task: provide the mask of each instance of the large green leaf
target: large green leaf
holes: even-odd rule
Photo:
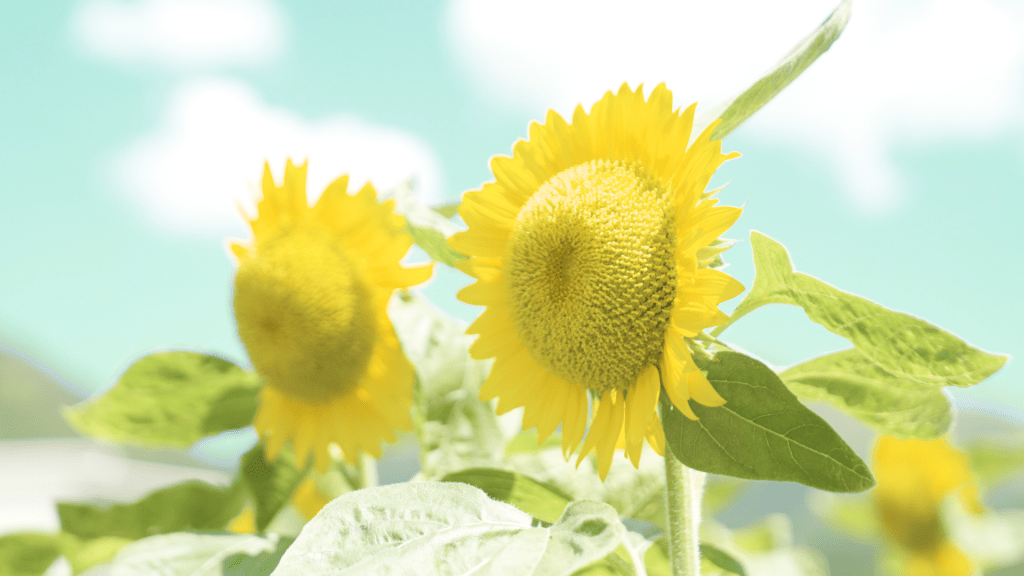
[[[881,433],[903,438],[913,437],[929,439],[939,437],[949,429],[953,415],[951,405],[941,388],[902,379],[880,368],[857,350],[851,349],[823,356],[795,366],[781,373],[780,377],[794,394],[804,400],[826,401],[854,416]]]
[[[662,394],[662,417],[668,446],[683,464],[698,470],[749,479],[791,481],[834,492],[857,492],[873,487],[874,480],[867,466],[823,419],[800,403],[771,369],[756,360],[735,352],[721,352],[706,366],[708,381],[728,403],[714,408],[690,403],[699,420],[693,422],[672,406],[666,395]]]
[[[128,444],[159,446],[187,447],[205,436],[250,425],[257,409],[258,378],[230,362],[214,356],[190,351],[169,351],[150,354],[134,362],[108,392],[65,410],[65,418],[83,434]]]
[[[433,260],[451,266],[467,257],[451,248],[447,243],[447,238],[459,230],[450,219],[453,214],[449,208],[442,206],[440,210],[433,209],[421,203],[415,195],[412,182],[408,181],[391,190],[383,196],[395,199],[395,211],[406,218],[406,231],[409,232],[417,246],[424,250]]]
[[[534,518],[510,505],[492,500],[477,488],[457,483],[416,482],[366,489],[343,495],[326,506],[317,517],[309,522],[281,560],[273,576],[318,574],[323,576],[393,574],[398,572],[412,576],[420,574],[475,575],[569,576],[577,570],[605,557],[624,541],[626,530],[611,507],[597,502],[573,502],[555,524],[547,528],[535,526]]]
[[[31,532],[25,532],[0,536],[0,576],[41,576],[60,554],[57,537],[51,534]]]
[[[137,539],[152,535],[189,530],[221,530],[242,508],[243,496],[238,484],[226,487],[218,487],[194,479],[183,483],[156,491],[134,503],[105,505],[59,502],[57,508],[63,530],[80,538],[88,539],[109,536],[131,539]]]
[[[784,246],[759,232],[751,231],[751,238],[756,272],[753,286],[727,322],[714,331],[716,335],[744,315],[766,304],[779,303],[801,306],[812,321],[845,338],[876,365],[896,378],[895,382],[918,385],[966,387],[982,381],[1005,364],[1008,356],[991,354],[973,347],[950,333],[912,316],[889,310],[875,303],[840,290],[813,277],[794,271],[790,257]]]
[[[255,520],[257,531],[262,532],[287,502],[303,479],[305,473],[296,468],[293,453],[289,450],[285,450],[273,461],[269,461],[266,457],[263,443],[261,441],[241,458],[239,473],[241,481],[252,496],[255,506]]]
[[[239,565],[238,555],[255,556],[275,554],[279,547],[279,538],[275,535],[264,537],[252,535],[218,534],[198,534],[184,531],[148,537],[129,544],[117,553],[110,564],[110,576],[226,576],[240,573],[232,567]],[[250,573],[249,576],[259,576],[260,572]]]
[[[473,468],[448,474],[441,480],[447,482],[460,482],[474,486],[484,491],[490,498],[511,504],[528,513],[533,517],[548,523],[555,523],[572,499],[555,486],[535,480],[525,475],[510,471],[487,468]]]
[[[404,351],[416,369],[417,389],[414,409],[421,446],[421,471],[427,479],[438,479],[450,472],[473,467],[496,467],[500,464],[506,442],[492,405],[479,399],[480,384],[486,377],[489,363],[472,359],[468,352],[470,338],[465,333],[465,324],[448,316],[420,297],[406,295],[391,299],[389,311]]]
[[[94,566],[110,562],[117,552],[133,540],[115,536],[106,536],[95,538],[84,539],[63,531],[59,536],[60,552],[62,556],[68,560],[74,574],[78,574]]]
[[[817,58],[827,51],[843,31],[850,17],[851,0],[844,0],[816,30],[796,46],[774,67],[743,92],[736,96],[716,104],[699,114],[695,120],[695,129],[694,133],[698,133],[715,120],[720,118],[721,122],[712,135],[712,139],[722,139],[772,99],[809,67]]]

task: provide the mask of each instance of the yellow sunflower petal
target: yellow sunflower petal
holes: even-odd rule
[[[643,445],[643,441],[648,429],[648,424],[655,412],[661,387],[660,377],[657,369],[652,365],[648,365],[641,374],[636,383],[629,389],[629,393],[626,397],[625,416],[625,429],[626,453],[635,467],[639,467],[639,460]]]

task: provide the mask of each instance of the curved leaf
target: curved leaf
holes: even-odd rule
[[[310,521],[282,559],[273,576],[317,574],[325,576],[395,574],[496,575],[568,576],[580,569],[607,556],[623,541],[626,532],[612,507],[596,502],[573,502],[558,521],[548,528],[536,527],[530,516],[512,506],[491,500],[479,489],[464,484],[424,482],[401,484],[361,490],[343,495],[326,506],[317,517]]]
[[[927,439],[937,438],[948,430],[953,418],[952,408],[948,399],[940,388],[901,379],[880,368],[855,349],[851,349],[823,356],[795,366],[781,373],[780,377],[794,394],[804,400],[825,401],[852,415],[881,433],[901,438],[913,437]]]
[[[446,482],[460,482],[474,486],[482,490],[493,499],[510,504],[538,519],[548,523],[554,523],[561,516],[571,499],[555,486],[538,481],[519,473],[489,468],[473,468],[446,475],[442,480]]]
[[[706,366],[708,379],[728,404],[712,408],[690,403],[699,420],[691,421],[671,405],[666,395],[662,394],[662,413],[667,445],[682,463],[697,470],[750,479],[792,481],[833,492],[857,492],[873,487],[874,480],[867,466],[823,419],[800,403],[770,368],[752,358],[733,352],[718,352],[715,360]]]
[[[203,437],[227,430],[249,426],[255,415],[260,384],[256,376],[221,358],[193,351],[168,351],[150,354],[134,362],[119,378],[113,388],[104,393],[65,410],[65,417],[77,430],[87,435],[132,445],[187,447]]]
[[[843,31],[850,17],[851,9],[851,0],[844,0],[816,30],[795,47],[773,68],[742,93],[715,105],[699,114],[695,120],[694,134],[698,134],[713,121],[720,118],[721,122],[712,134],[712,140],[722,139],[772,99],[801,74],[820,56],[827,51]]]

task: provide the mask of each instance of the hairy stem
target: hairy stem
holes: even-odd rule
[[[699,530],[701,515],[701,498],[706,474],[686,467],[675,457],[670,448],[666,447],[665,461],[669,556],[671,561],[672,576],[700,576]]]

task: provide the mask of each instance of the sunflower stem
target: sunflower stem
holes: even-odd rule
[[[668,541],[672,576],[700,576],[699,528],[701,517],[701,499],[706,473],[687,468],[675,457],[670,448],[666,446],[665,455],[666,487],[666,507],[668,518]]]
[[[365,488],[376,487],[378,484],[378,478],[376,460],[370,456],[362,453],[360,460],[359,469],[361,476],[361,488]]]

